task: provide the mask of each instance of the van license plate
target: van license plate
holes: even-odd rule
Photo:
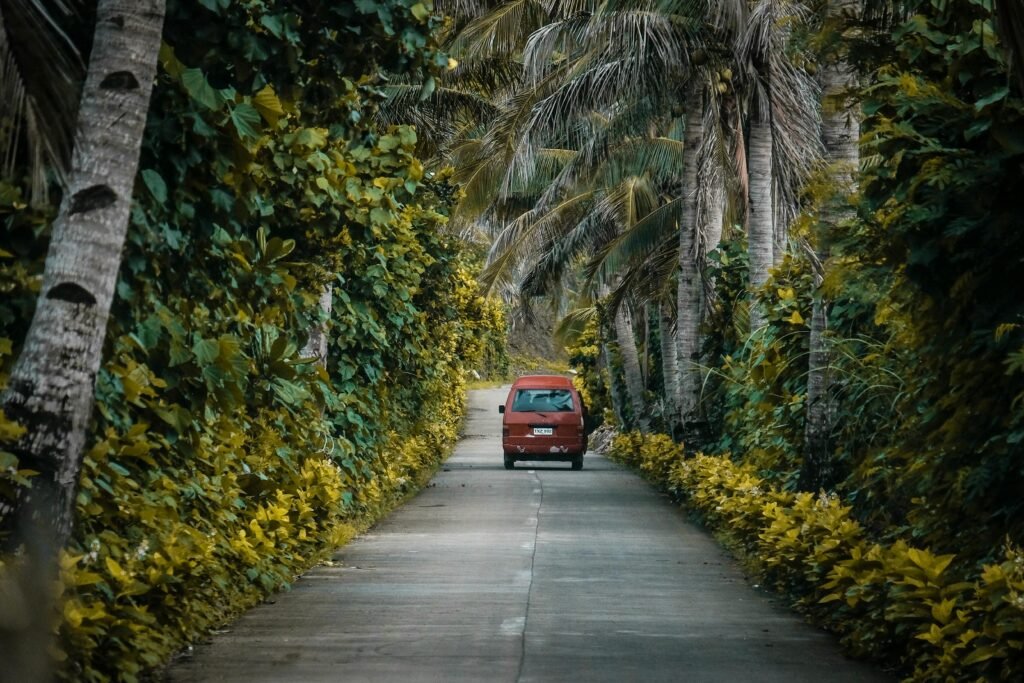
[[[553,434],[553,428],[549,427],[535,427],[533,430],[533,434],[536,436],[549,436]]]

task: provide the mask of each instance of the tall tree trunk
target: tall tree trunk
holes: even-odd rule
[[[677,301],[677,352],[679,399],[678,406],[684,439],[689,439],[693,434],[692,426],[697,421],[698,397],[700,380],[698,359],[702,285],[698,265],[698,234],[697,211],[698,189],[697,185],[699,152],[703,138],[704,95],[703,84],[695,77],[689,87],[685,125],[683,182],[681,189],[683,204],[679,234]]]
[[[333,294],[333,288],[332,284],[326,284],[321,292],[318,303],[318,309],[320,320],[317,325],[311,328],[308,339],[301,353],[303,358],[316,358],[320,367],[326,367],[328,348],[328,326],[332,310]]]
[[[855,216],[848,198],[857,188],[856,176],[859,164],[859,136],[860,102],[850,96],[857,83],[855,72],[841,55],[834,55],[827,59],[821,71],[822,95],[822,133],[829,175],[834,191],[833,196],[822,209],[816,257],[823,269],[829,255],[828,239],[838,224]],[[828,306],[820,290],[823,272],[818,274],[810,327],[808,384],[807,388],[804,457],[798,485],[803,490],[816,491],[833,485],[834,471],[828,439],[831,429],[829,418],[829,359],[826,336]],[[828,8],[830,17],[854,16],[857,9],[857,0],[831,0]]]
[[[751,332],[761,328],[766,322],[765,313],[757,303],[753,292],[758,289],[767,281],[770,269],[774,262],[774,231],[773,170],[772,165],[773,141],[771,125],[767,118],[755,117],[751,123],[749,140],[750,152],[750,201],[748,227],[749,284],[751,291],[750,322]]]
[[[602,343],[602,355],[605,368],[608,374],[608,389],[612,410],[624,430],[629,430],[632,426],[631,422],[627,419],[624,402],[617,379],[611,351],[611,341]]]
[[[27,428],[27,434],[15,447],[23,468],[39,471],[32,488],[21,491],[10,522],[16,541],[26,541],[29,527],[49,533],[49,546],[55,551],[64,545],[72,530],[76,488],[94,400],[94,387],[128,223],[133,189],[160,44],[164,10],[164,0],[102,0],[98,3],[95,36],[79,111],[71,171],[49,246],[40,298],[23,348],[1,402],[7,415]]]
[[[709,204],[707,210],[702,233],[702,257],[715,250],[719,247],[722,239],[726,196],[723,178],[719,175],[716,179],[710,193]],[[706,266],[706,261],[702,258],[702,266]]]
[[[623,366],[623,371],[628,397],[632,411],[632,423],[643,431],[647,431],[649,422],[646,418],[646,411],[644,397],[644,383],[640,365],[634,330],[627,309],[622,305],[614,315],[614,324],[615,334]]]
[[[671,435],[675,435],[679,424],[678,401],[678,365],[676,355],[676,346],[672,328],[672,318],[671,303],[662,300],[659,306],[659,327],[662,370],[664,388],[663,405],[663,414],[665,418],[665,425]]]
[[[773,250],[774,254],[773,261],[773,266],[779,266],[783,261],[789,249],[788,243],[789,226],[784,220],[780,219],[778,207],[776,205],[776,213],[774,223],[775,227],[774,244]]]

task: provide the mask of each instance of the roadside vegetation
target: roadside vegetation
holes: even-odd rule
[[[0,674],[31,681],[51,666],[37,644],[59,630],[52,649],[61,676],[77,680],[141,678],[205,629],[277,589],[422,482],[456,437],[466,381],[562,367],[558,360],[512,357],[504,348],[507,322],[550,316],[591,414],[623,432],[612,452],[676,494],[774,586],[859,653],[921,680],[1021,678],[1024,655],[1024,459],[1024,305],[1018,281],[1024,254],[1024,13],[1018,0],[366,0],[335,2],[139,0],[10,0],[0,15],[0,425],[0,651],[20,654]],[[64,585],[56,621],[43,605],[59,572]]]
[[[71,680],[135,680],[217,624],[276,591],[421,484],[452,447],[462,418],[466,375],[502,365],[503,307],[479,294],[475,278],[479,263],[446,223],[458,191],[444,170],[428,171],[414,153],[418,133],[410,126],[376,124],[384,72],[432,75],[448,67],[432,36],[440,21],[421,4],[392,0],[356,3],[184,2],[140,3],[138,17],[112,3],[39,3],[7,3],[0,61],[10,66],[0,86],[18,89],[20,108],[4,109],[0,193],[0,516],[1,636],[5,680],[45,680],[50,650],[62,677]],[[134,63],[114,64],[115,76],[93,73],[111,25],[147,22],[155,84],[138,132],[138,171],[130,154],[111,163],[130,168],[126,188],[93,189],[94,205],[62,195],[61,177],[75,190],[90,166],[109,162],[107,148],[86,145],[71,158],[91,88],[105,78],[97,96],[134,77]],[[90,264],[70,225],[89,214],[105,214],[123,205],[123,244],[111,249],[109,311],[78,323],[104,303],[87,274],[66,267],[56,287],[46,254],[60,248]],[[50,412],[40,394],[49,385],[86,396],[84,417]],[[38,301],[57,308],[65,333],[29,333]],[[58,559],[63,588],[57,624],[45,607]],[[89,356],[71,330],[98,338],[94,369],[74,367]],[[44,11],[64,33],[45,40]],[[60,638],[47,648],[48,635],[56,626]]]
[[[453,2],[444,47],[458,63],[417,111],[424,154],[450,161],[465,194],[453,219],[489,233],[492,245],[482,283],[518,306],[558,311],[557,327],[592,413],[630,434],[613,451],[670,489],[805,609],[842,635],[853,651],[888,663],[919,680],[1019,678],[1024,626],[1020,561],[1024,532],[1024,466],[1019,455],[1024,428],[1024,304],[1016,284],[1024,247],[1017,225],[1023,207],[1024,20],[1019,3],[994,0],[912,0],[890,3],[832,0],[532,2]],[[392,84],[386,116],[409,112],[412,82]]]

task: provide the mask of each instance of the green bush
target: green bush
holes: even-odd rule
[[[416,132],[408,125],[378,129],[372,119],[381,96],[382,68],[428,72],[447,63],[432,42],[438,20],[407,0],[326,4],[315,11],[286,1],[169,3],[164,44],[144,142],[139,180],[96,395],[96,419],[80,481],[76,532],[62,559],[64,587],[60,645],[63,677],[74,680],[137,679],[208,629],[281,587],[420,486],[454,444],[464,411],[466,372],[503,361],[504,322],[500,305],[479,296],[474,265],[445,225],[455,191],[444,171],[429,176],[414,155]],[[47,238],[45,215],[0,192],[5,205],[0,234],[0,387],[28,326]],[[18,428],[0,416],[0,502],[10,499],[30,475],[4,447]],[[321,364],[302,348],[318,329],[328,335],[327,356]],[[319,303],[327,286],[332,294],[329,314]]]

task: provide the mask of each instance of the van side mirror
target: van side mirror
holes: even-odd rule
[[[503,405],[499,405],[498,407],[498,411],[501,415],[502,414],[505,412],[505,406]]]

